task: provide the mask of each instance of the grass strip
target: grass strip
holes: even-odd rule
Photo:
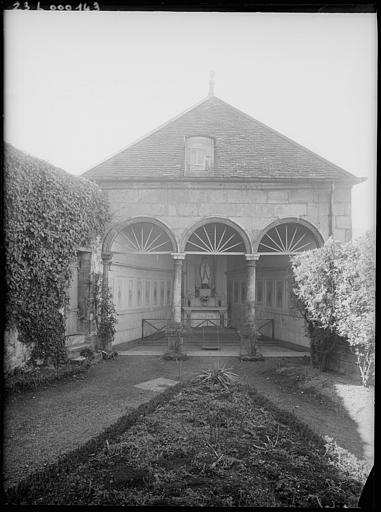
[[[9,488],[4,491],[4,501],[6,505],[22,504],[25,500],[29,501],[36,497],[44,487],[47,481],[54,480],[61,474],[69,473],[72,467],[84,462],[88,459],[89,455],[102,449],[105,445],[107,441],[114,440],[120,435],[137,423],[140,419],[154,411],[157,407],[168,401],[184,387],[185,381],[168,388],[160,394],[152,398],[147,402],[140,405],[133,411],[119,418],[115,423],[108,427],[101,433],[91,439],[81,446],[60,456],[56,461],[45,468],[29,475],[14,486]]]

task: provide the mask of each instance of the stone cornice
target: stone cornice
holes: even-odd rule
[[[168,274],[172,272],[172,268],[169,268],[165,269],[156,267],[145,267],[136,265],[132,265],[127,263],[125,263],[118,261],[113,261],[112,263],[113,267],[117,266],[119,267],[131,269],[135,270],[139,270],[149,272],[153,272],[151,271],[158,272],[166,273]],[[137,277],[135,276],[131,276],[131,278],[133,277]]]
[[[171,257],[176,261],[176,260],[179,261],[179,260],[181,261],[185,259],[185,253],[171,253]]]
[[[141,182],[146,183],[194,183],[202,185],[208,183],[222,183],[226,184],[235,183],[255,183],[282,184],[286,183],[293,184],[300,186],[301,183],[312,184],[320,184],[325,185],[332,180],[305,177],[303,178],[283,178],[245,177],[227,177],[227,178],[215,176],[216,177],[184,176],[173,177],[161,176],[152,177],[148,176],[129,176],[117,177],[113,177],[91,178],[91,180],[100,184],[102,183],[119,184],[124,182],[129,183],[137,183]],[[334,180],[336,183],[351,186],[355,184],[362,183],[368,179],[364,177],[355,177],[346,179]]]
[[[262,254],[256,253],[254,254],[245,254],[245,260],[248,261],[258,261],[261,255]]]

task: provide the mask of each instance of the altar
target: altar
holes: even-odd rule
[[[183,289],[185,292],[182,298],[182,320],[185,326],[195,328],[199,326],[211,326],[226,327],[228,323],[226,292],[226,257],[222,256],[216,257],[210,255],[206,256],[202,255],[191,255],[186,258],[183,270]]]
[[[208,322],[203,322],[207,320],[211,320],[210,325],[215,325],[221,327],[227,327],[227,307],[213,306],[205,306],[191,306],[182,308],[183,312],[183,321],[187,327],[196,327],[204,325],[204,326],[208,325]]]

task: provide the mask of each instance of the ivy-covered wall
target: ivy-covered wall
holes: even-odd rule
[[[103,193],[95,183],[69,175],[64,171],[36,158],[30,156],[6,143],[5,148],[4,168],[5,196],[4,204],[6,279],[7,291],[6,325],[8,330],[17,329],[19,341],[29,348],[32,361],[38,359],[58,365],[65,357],[65,325],[64,312],[71,275],[71,266],[76,257],[78,247],[90,246],[96,238],[103,235],[105,226],[110,220],[108,205]]]

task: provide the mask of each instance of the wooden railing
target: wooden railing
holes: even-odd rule
[[[142,319],[141,330],[141,342],[147,339],[154,340],[158,340],[164,338],[170,322],[170,319],[159,319]],[[184,326],[184,333],[185,335],[195,329],[201,329],[202,337],[202,341],[206,338],[210,339],[210,330],[207,334],[204,328],[211,327],[216,327],[216,339],[218,344],[220,344],[220,320],[196,318],[192,318],[192,326],[188,327]],[[274,340],[274,319],[261,319],[257,321],[257,330],[265,336],[264,329],[270,325],[271,339]],[[150,330],[149,334],[146,333]]]
[[[219,350],[221,345],[220,332],[220,319],[191,318],[191,322],[190,326],[187,326],[185,332],[186,335],[197,329],[197,335],[198,341],[202,343],[202,344],[207,343],[209,347],[212,344],[216,343],[215,348]],[[212,327],[216,329],[211,330],[207,330],[208,327]]]
[[[160,339],[164,337],[166,333],[166,330],[169,324],[169,319],[142,319],[141,330],[141,342],[148,338],[152,340],[156,339]],[[146,334],[147,327],[151,328],[150,334]],[[155,325],[153,322],[160,323],[159,325]]]
[[[263,334],[265,336],[263,329],[269,325],[271,325],[271,338],[273,341],[274,337],[274,319],[259,319],[261,320],[257,320],[257,330]],[[265,322],[263,324],[259,326],[258,323],[261,322],[261,321]]]
[[[216,320],[210,319],[203,319],[191,318],[191,328],[208,327],[208,326],[220,328],[220,319]],[[195,325],[193,325],[193,322],[200,322],[199,324]]]

